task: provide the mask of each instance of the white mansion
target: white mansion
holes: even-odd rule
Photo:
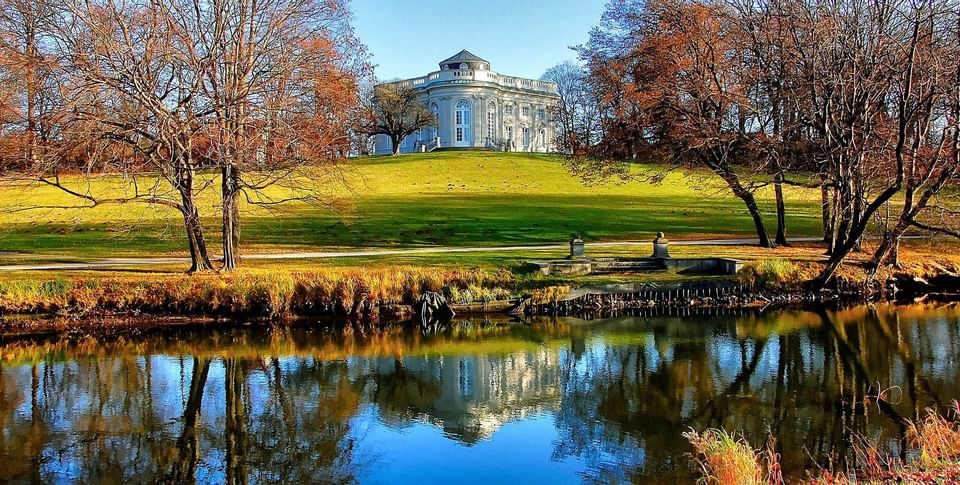
[[[441,69],[425,76],[391,83],[412,87],[421,93],[421,101],[437,115],[438,126],[425,128],[405,138],[401,144],[401,152],[406,153],[449,148],[479,148],[531,152],[550,152],[552,148],[555,132],[551,111],[557,100],[557,86],[550,82],[501,75],[491,70],[489,62],[464,50],[439,63]],[[390,154],[391,148],[389,137],[379,134],[375,139],[375,154]]]

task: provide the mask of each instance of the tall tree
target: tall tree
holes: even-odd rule
[[[213,115],[207,125],[213,143],[209,155],[221,169],[221,193],[223,268],[230,271],[237,266],[240,226],[240,196],[245,194],[247,203],[267,205],[293,200],[308,201],[317,199],[323,188],[316,185],[322,162],[345,156],[348,140],[346,128],[353,123],[346,118],[360,115],[357,80],[368,72],[365,50],[353,34],[346,0],[233,0],[222,2],[193,0],[178,11],[182,23],[194,32],[194,57],[205,62],[201,87]],[[264,189],[275,184],[293,186],[298,195],[277,201],[264,196]]]

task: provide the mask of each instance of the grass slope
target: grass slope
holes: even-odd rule
[[[587,241],[644,239],[661,230],[674,238],[713,235],[752,235],[752,223],[741,202],[733,198],[708,174],[672,173],[659,185],[638,181],[586,186],[566,169],[562,158],[545,155],[486,152],[447,152],[350,160],[343,173],[350,189],[328,189],[340,210],[294,203],[273,211],[250,206],[243,207],[243,244],[246,251],[269,252],[341,247],[449,246],[557,243],[567,240],[572,232],[580,232]],[[76,205],[78,201],[47,187],[8,182],[0,186],[0,251],[9,252],[6,261],[136,255],[185,254],[178,213],[167,208],[135,204],[102,206],[80,210],[50,208],[26,211],[9,211],[14,207]],[[792,235],[817,234],[819,223],[818,193],[788,188],[788,227]],[[217,247],[216,179],[200,199],[210,245]],[[114,177],[104,177],[87,188],[79,178],[72,181],[75,187],[96,194],[129,189],[129,184]],[[766,212],[773,211],[771,191],[760,192],[759,201]],[[653,169],[636,166],[638,174]],[[271,195],[285,195],[278,188]]]

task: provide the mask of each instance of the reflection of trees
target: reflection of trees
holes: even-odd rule
[[[46,360],[32,366],[0,368],[0,461],[0,481],[23,479],[39,483],[68,479],[84,483],[154,482],[191,483],[199,479],[243,483],[352,481],[352,446],[349,422],[359,409],[359,386],[348,379],[347,364],[340,362],[270,359],[264,362],[237,358],[179,360],[121,356],[96,360],[56,362]],[[17,411],[29,405],[28,415]]]
[[[650,474],[686,473],[681,456],[690,449],[678,434],[686,428],[722,427],[744,431],[755,444],[764,442],[769,427],[777,434],[786,470],[797,475],[812,464],[808,456],[843,467],[852,456],[849,446],[855,435],[885,435],[896,450],[902,436],[903,414],[916,416],[916,410],[937,402],[936,395],[958,396],[956,365],[936,381],[952,390],[946,393],[933,389],[932,380],[918,371],[943,351],[925,335],[944,331],[953,337],[942,342],[957,356],[956,323],[938,321],[891,324],[897,314],[887,309],[886,317],[823,312],[820,324],[769,337],[737,337],[738,323],[720,321],[656,320],[645,325],[652,338],[644,343],[617,345],[601,341],[586,348],[582,355],[568,354],[563,360],[563,397],[556,424],[564,435],[555,446],[555,457],[578,456],[590,462],[594,478],[608,479],[624,467],[625,477],[646,481]],[[877,392],[877,381],[883,387],[901,383],[923,390],[896,402],[871,399]],[[753,335],[763,335],[753,323]]]
[[[357,479],[355,422],[376,419],[390,427],[406,426],[414,419],[436,424],[449,438],[468,444],[492,437],[501,424],[537,413],[551,413],[560,435],[552,448],[555,460],[576,457],[586,463],[585,477],[601,481],[689,480],[684,454],[691,450],[679,434],[689,426],[743,430],[751,441],[761,444],[770,428],[778,437],[786,472],[797,475],[812,457],[844,466],[853,434],[884,435],[896,452],[903,418],[914,418],[928,405],[960,396],[960,335],[955,317],[881,307],[776,316],[700,320],[619,318],[592,322],[565,320],[547,325],[489,329],[465,326],[432,336],[397,331],[325,338],[286,329],[184,338],[165,349],[159,339],[114,346],[102,356],[87,347],[79,358],[64,350],[37,352],[42,358],[0,368],[0,480],[56,481],[65,477],[82,482],[348,482]],[[888,393],[889,400],[878,402],[872,396],[893,385],[903,386],[904,394]],[[359,413],[365,402],[374,405],[375,412]]]
[[[172,483],[190,483],[196,481],[196,468],[198,464],[200,451],[197,426],[202,404],[202,400],[211,362],[209,358],[202,359],[194,358],[193,362],[191,379],[183,414],[183,429],[176,447],[176,455],[169,478]]]

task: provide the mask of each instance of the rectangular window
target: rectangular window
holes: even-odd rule
[[[461,125],[459,124],[463,124],[462,118],[463,112],[459,110],[457,110],[456,113],[456,124]]]
[[[528,106],[523,106],[522,111],[522,116],[525,117],[529,117],[530,113],[530,107]]]
[[[538,110],[538,116],[539,120],[544,121],[546,117],[545,109],[542,108]]]
[[[491,111],[487,113],[487,135],[488,141],[493,142],[496,135],[495,113]]]
[[[506,115],[513,115],[513,105],[511,104],[509,104],[505,106],[504,109]]]
[[[463,128],[457,126],[456,131],[456,140],[457,142],[461,142],[463,141],[463,137],[464,131],[463,133]]]
[[[530,141],[530,130],[528,127],[524,127],[522,132],[523,136],[523,144],[524,148],[525,148],[529,147]]]

